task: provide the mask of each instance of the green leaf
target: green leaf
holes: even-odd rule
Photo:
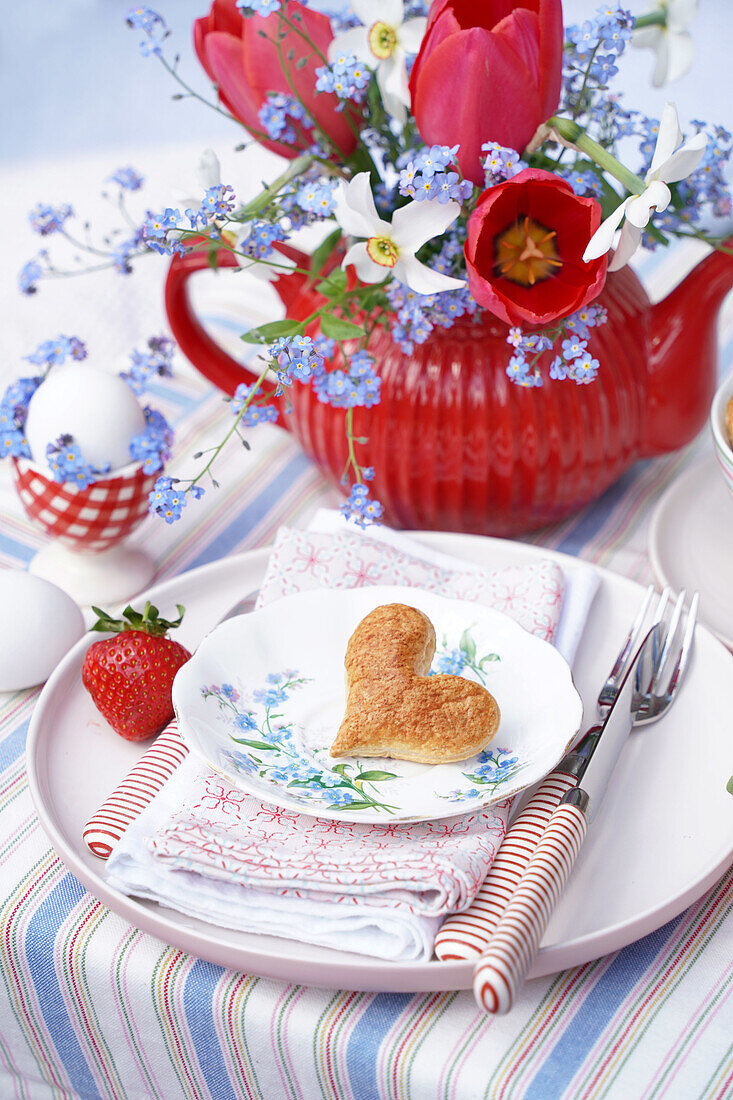
[[[373,803],[369,801],[357,801],[359,800],[348,803],[344,808],[350,810],[358,810],[373,807]]]
[[[495,653],[491,653],[484,656],[479,663],[479,668],[483,668],[485,663],[497,662],[501,661],[501,657]]]
[[[207,255],[207,262],[209,267],[214,270],[218,269],[218,248],[209,248]]]
[[[332,300],[340,298],[346,289],[347,281],[346,273],[340,268],[335,268],[327,277],[319,281],[315,289],[326,297]]]
[[[256,748],[261,750],[274,751],[278,751],[278,746],[272,745],[264,741],[258,741],[235,738],[231,739],[236,743],[241,744],[251,748]]]
[[[270,322],[257,327],[242,335],[241,338],[244,342],[256,344],[267,344],[280,337],[287,337],[304,334],[304,327],[302,323],[287,319],[280,321]]]
[[[336,229],[326,237],[324,241],[316,248],[312,255],[310,267],[311,272],[314,277],[320,273],[341,238],[341,229]]]
[[[336,340],[344,340],[363,336],[365,331],[363,327],[338,317],[325,313],[321,316],[321,330],[324,336]]]
[[[727,792],[733,795],[733,775],[732,775],[729,780],[726,787]]]
[[[465,629],[462,635],[459,643],[459,647],[464,653],[471,664],[475,661],[476,653],[476,645],[473,639],[469,628]]]
[[[332,767],[331,770],[336,773],[344,777],[345,777],[350,766],[346,764],[339,764]]]
[[[390,780],[396,778],[396,773],[390,773],[378,770],[370,770],[372,771],[361,772],[357,778],[363,782],[377,782]]]

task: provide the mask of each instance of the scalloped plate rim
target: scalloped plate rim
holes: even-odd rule
[[[547,775],[562,757],[579,732],[583,719],[583,706],[569,664],[552,644],[528,631],[509,615],[489,606],[444,596],[439,593],[402,585],[381,585],[347,589],[313,589],[288,595],[253,611],[221,622],[205,636],[190,661],[181,668],[174,681],[173,700],[181,736],[189,748],[203,763],[242,791],[280,808],[329,820],[368,824],[392,822],[401,823],[441,819],[485,808],[518,794]],[[464,607],[471,616],[498,620],[504,629],[544,655],[562,671],[567,691],[567,705],[576,707],[577,716],[568,719],[566,734],[558,738],[557,747],[551,759],[529,769],[521,782],[510,784],[480,800],[458,804],[446,802],[445,808],[432,809],[428,812],[393,814],[340,811],[332,806],[310,803],[283,793],[287,788],[278,787],[272,790],[264,784],[250,784],[245,777],[224,767],[203,750],[187,719],[188,704],[183,696],[190,683],[198,695],[201,682],[198,670],[228,635],[236,635],[244,624],[248,633],[264,620],[280,617],[288,606],[326,601],[351,603],[355,600],[375,604],[397,601],[401,598],[440,603],[462,611]],[[435,765],[441,769],[453,765]]]

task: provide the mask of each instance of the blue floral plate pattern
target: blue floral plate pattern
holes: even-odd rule
[[[524,630],[509,617],[487,607],[405,587],[371,587],[307,592],[281,599],[256,612],[227,621],[210,633],[175,679],[173,698],[182,736],[193,751],[236,786],[266,801],[290,810],[338,820],[373,822],[428,820],[473,810],[501,801],[537,781],[555,765],[580,727],[583,709],[566,662],[552,646]],[[431,672],[460,675],[484,684],[498,700],[502,718],[496,738],[478,755],[458,763],[429,766],[400,760],[356,758],[336,761],[328,754],[345,710],[344,658],[347,642],[357,623],[377,605],[403,602],[421,609],[434,623],[438,643]]]

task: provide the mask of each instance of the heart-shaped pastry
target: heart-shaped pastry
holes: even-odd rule
[[[345,715],[330,751],[332,756],[374,756],[408,760],[428,764],[448,763],[469,758],[485,747],[497,731],[500,719],[499,707],[492,695],[481,685],[454,675],[428,675],[436,644],[434,628],[428,617],[416,608],[399,603],[378,606],[360,622],[350,638],[346,651],[347,701]]]

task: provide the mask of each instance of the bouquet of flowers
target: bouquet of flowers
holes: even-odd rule
[[[702,231],[702,219],[728,218],[732,203],[722,174],[731,150],[731,134],[696,120],[683,136],[674,104],[668,103],[659,121],[628,108],[611,88],[619,58],[630,44],[656,47],[655,83],[679,75],[690,54],[684,21],[694,4],[672,0],[640,19],[612,2],[579,26],[563,26],[561,0],[353,0],[347,13],[329,16],[298,0],[214,0],[209,13],[194,24],[195,51],[217,94],[211,105],[288,163],[280,175],[255,198],[243,204],[220,177],[216,156],[206,153],[198,170],[203,194],[183,207],[130,216],[125,199],[142,188],[142,176],[127,167],[112,176],[128,224],[96,249],[97,260],[127,275],[146,252],[174,255],[204,248],[214,266],[222,250],[231,251],[240,266],[271,279],[295,267],[289,240],[302,227],[322,222],[325,233],[308,269],[322,303],[304,320],[273,321],[243,335],[263,348],[258,382],[240,386],[231,401],[232,426],[195,477],[184,482],[161,476],[151,497],[151,509],[171,523],[202,486],[227,439],[278,416],[261,383],[275,379],[279,396],[296,386],[312,386],[318,400],[344,410],[349,457],[342,480],[350,490],[343,512],[362,526],[379,519],[382,506],[369,495],[373,471],[358,463],[353,409],[380,403],[380,379],[369,341],[378,327],[408,354],[434,331],[487,310],[507,325],[506,373],[517,386],[588,385],[604,367],[588,351],[589,330],[605,322],[604,309],[595,303],[609,272],[626,264],[640,244],[653,249],[676,237],[698,237],[721,249],[727,234]],[[184,82],[168,52],[169,32],[163,17],[146,6],[129,11],[126,24],[139,34],[142,53],[156,58],[182,86],[181,97],[204,97]],[[72,207],[39,205],[30,215],[38,234],[71,237]],[[64,275],[44,250],[21,271],[20,289],[33,294],[42,278]]]

